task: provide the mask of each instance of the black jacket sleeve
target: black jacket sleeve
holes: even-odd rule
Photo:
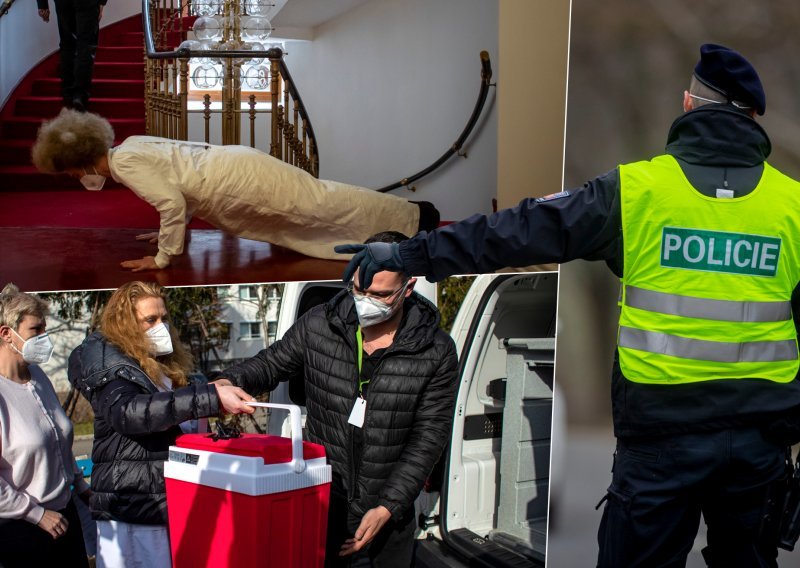
[[[543,198],[526,198],[515,207],[489,215],[475,215],[464,220],[427,233],[423,232],[411,239],[400,243],[400,253],[407,271],[411,274],[425,276],[433,282],[454,274],[467,273],[483,273],[506,267],[517,267],[554,262],[561,263],[580,258],[588,260],[607,260],[613,269],[621,250],[621,219],[619,199],[619,175],[616,169],[584,184],[582,188]]]
[[[308,312],[302,317],[287,331],[282,339],[273,343],[267,348],[262,350],[253,357],[223,371],[221,377],[227,378],[253,396],[274,390],[279,382],[292,379],[297,380],[303,380],[304,347],[305,343],[304,338]]]
[[[455,396],[458,384],[457,375],[457,354],[452,340],[448,337],[441,362],[436,373],[421,396],[415,413],[414,424],[401,455],[380,491],[378,504],[387,508],[394,518],[413,508],[413,503],[449,441],[454,409]]]
[[[97,391],[93,397],[92,404],[94,412],[100,415],[117,433],[127,436],[133,436],[165,431],[187,420],[216,415],[219,413],[219,401],[215,386],[211,384],[193,384],[170,391],[144,394],[139,386],[128,380],[120,378],[112,380]]]

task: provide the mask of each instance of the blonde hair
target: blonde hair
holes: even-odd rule
[[[60,173],[72,168],[86,168],[95,164],[99,158],[105,155],[114,143],[114,133],[110,122],[96,114],[84,113],[64,108],[57,117],[42,124],[38,131],[37,138],[31,152],[32,161],[37,169],[45,173]]]
[[[36,317],[43,318],[47,315],[48,309],[48,303],[37,296],[22,292],[13,284],[9,283],[0,292],[0,325],[7,325],[16,331],[25,316],[30,315]]]
[[[123,353],[137,361],[154,384],[164,386],[162,376],[169,377],[174,388],[187,385],[187,374],[191,371],[193,363],[191,353],[183,346],[173,326],[169,326],[169,331],[172,341],[173,353],[155,358],[152,353],[152,342],[141,329],[136,313],[136,302],[146,298],[160,298],[166,302],[165,290],[159,284],[134,281],[122,285],[113,293],[105,307],[101,316],[100,329],[104,337],[120,349]]]

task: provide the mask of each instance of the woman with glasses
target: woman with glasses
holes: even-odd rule
[[[83,499],[89,499],[89,488],[75,462],[72,451],[73,427],[61,406],[50,380],[40,367],[50,359],[54,347],[46,332],[47,304],[38,297],[21,292],[15,285],[7,284],[0,294],[0,566],[7,568],[37,566],[88,567],[80,519],[72,499],[71,484]]]

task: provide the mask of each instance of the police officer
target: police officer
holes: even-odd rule
[[[60,73],[63,103],[65,107],[84,112],[88,104],[94,59],[98,42],[99,24],[107,0],[54,0],[59,34],[60,63],[59,68]],[[49,22],[50,14],[48,0],[37,0],[38,13],[44,22]]]
[[[396,245],[352,245],[338,252],[355,252],[345,279],[359,266],[366,287],[374,270],[399,270],[437,280],[456,273],[492,271],[501,267],[585,259],[605,261],[622,282],[618,339],[612,382],[614,428],[618,440],[612,477],[598,534],[600,566],[682,566],[692,546],[702,513],[708,526],[708,544],[704,554],[710,566],[776,566],[777,547],[767,505],[786,470],[787,433],[777,430],[800,405],[797,332],[793,319],[800,279],[800,185],[765,162],[771,150],[770,139],[753,117],[765,112],[765,94],[756,71],[742,55],[724,46],[705,44],[683,100],[684,113],[673,122],[664,156],[621,166],[575,190],[523,201],[517,207],[486,216],[478,215]]]

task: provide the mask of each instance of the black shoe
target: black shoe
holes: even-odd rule
[[[409,201],[415,204],[420,208],[419,228],[418,226],[418,231],[431,231],[437,228],[440,222],[440,213],[432,203],[425,201]]]

